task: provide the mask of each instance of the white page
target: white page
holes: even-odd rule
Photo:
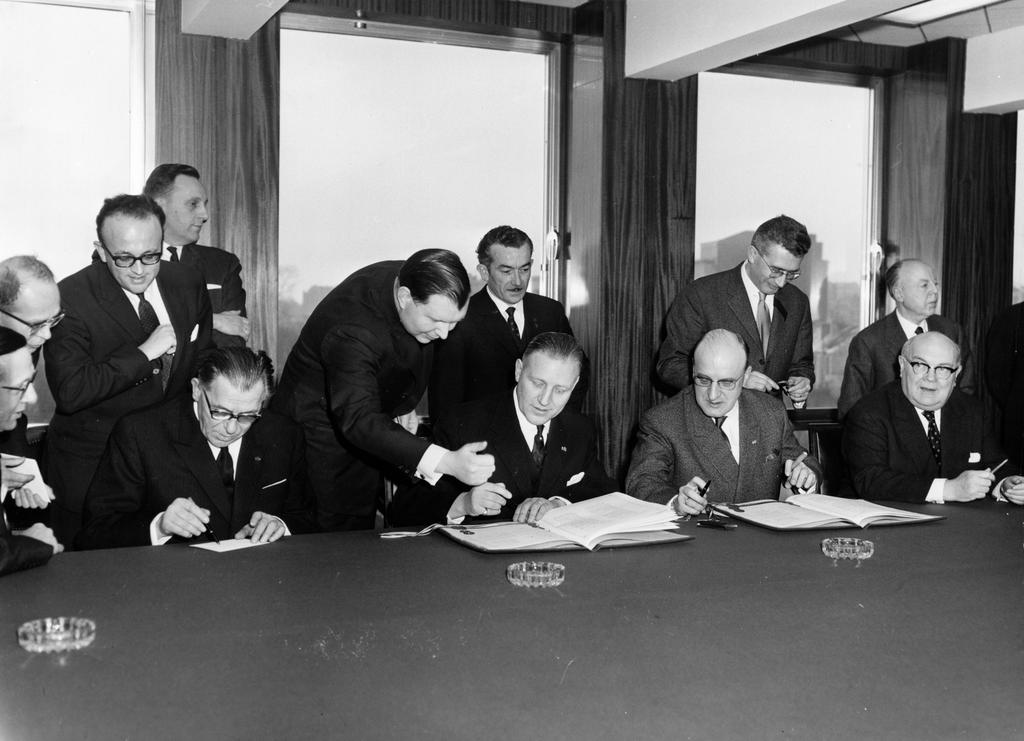
[[[225,552],[265,545],[269,544],[266,542],[254,542],[246,538],[237,538],[235,539],[226,539],[222,540],[218,543],[214,542],[207,542],[190,544],[191,547],[217,552]]]

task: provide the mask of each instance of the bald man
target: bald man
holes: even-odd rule
[[[962,369],[960,347],[945,335],[934,331],[912,336],[903,346],[898,360],[900,377],[861,399],[846,416],[843,437],[843,452],[858,496],[868,499],[939,503],[977,500],[991,492],[998,498],[1024,504],[1024,477],[1016,476],[1009,465],[999,471],[1005,478],[997,484],[992,469],[1005,458],[979,401],[955,388]]]
[[[738,335],[726,329],[712,329],[697,343],[693,356],[693,386],[646,412],[641,420],[638,441],[627,476],[626,493],[640,499],[673,504],[679,514],[697,514],[704,510],[709,502],[736,502],[780,498],[780,484],[808,491],[816,489],[821,477],[820,465],[797,442],[783,404],[779,399],[745,387],[751,371],[746,345]],[[702,495],[703,486],[710,484]]]

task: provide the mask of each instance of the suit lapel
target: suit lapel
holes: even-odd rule
[[[569,441],[562,421],[557,417],[550,422],[546,441],[544,461],[541,468],[537,492],[536,496],[549,497],[563,494],[566,480],[560,480],[566,474],[566,467],[569,450]]]
[[[500,403],[491,421],[490,427],[491,433],[488,438],[495,441],[494,445],[489,447],[487,452],[491,452],[499,459],[512,477],[512,481],[502,481],[511,492],[514,498],[524,498],[532,495],[531,474],[534,465],[530,450],[526,445],[513,404],[515,404],[510,393],[507,398]]]
[[[708,493],[714,501],[735,501],[739,472],[739,467],[732,455],[729,442],[711,419],[704,414],[690,393],[685,400],[688,408],[684,416],[685,424],[689,425],[695,449],[701,452],[704,461],[715,473]]]
[[[781,452],[770,447],[770,437],[762,424],[763,418],[754,413],[747,405],[742,403],[742,396],[738,405],[739,409],[740,445],[740,463],[737,481],[736,496],[752,491],[756,491],[766,488],[763,479],[768,472],[775,474],[778,464],[777,457]]]
[[[261,473],[264,456],[264,447],[255,429],[251,429],[243,436],[238,460],[235,467],[236,471],[236,476],[232,516],[232,529],[239,529],[248,522],[237,522],[239,514],[255,511],[255,500],[260,491]]]
[[[757,358],[765,359],[760,336],[750,304],[746,290],[739,272],[743,267],[742,262],[738,269],[730,276],[733,283],[732,289],[728,293],[728,304],[743,330],[751,355]]]
[[[138,315],[131,302],[109,272],[107,266],[102,263],[96,263],[97,272],[96,279],[98,300],[108,314],[124,331],[134,342],[144,340],[142,328]]]
[[[899,378],[899,370],[898,357],[907,338],[901,326],[894,309],[886,318],[884,328],[884,337],[886,357],[893,357],[893,364],[890,369],[894,378]]]
[[[521,353],[521,349],[517,344],[508,325],[508,317],[500,312],[497,306],[487,293],[486,287],[479,292],[482,302],[486,302],[483,314],[483,319],[488,332],[497,337],[499,341],[511,355],[518,358]],[[524,328],[528,327],[524,321]],[[517,310],[522,310],[520,306]]]
[[[772,356],[777,344],[780,342],[783,335],[790,308],[787,304],[786,292],[781,290],[775,294],[773,301],[773,309],[772,318],[770,326],[768,350],[768,355]]]
[[[178,413],[166,421],[176,450],[188,469],[200,485],[203,494],[192,497],[198,505],[211,509],[211,513],[216,512],[230,525],[232,512],[228,497],[220,478],[216,463],[191,407],[191,403],[183,403],[174,407]]]
[[[892,423],[894,432],[899,435],[904,450],[916,469],[937,477],[939,473],[925,430],[916,409],[905,396],[898,383],[889,387],[890,405],[893,418]]]
[[[176,290],[175,281],[166,275],[166,266],[163,266],[157,276],[156,281],[162,299],[175,333],[177,350],[172,357],[171,374],[177,371],[184,355],[183,351],[190,339],[187,333],[191,331],[191,327],[187,325],[189,318],[189,313],[184,302],[182,301],[183,295],[180,290]],[[177,266],[171,269],[175,270]]]

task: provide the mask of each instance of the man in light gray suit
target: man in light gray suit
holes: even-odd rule
[[[746,345],[738,335],[726,329],[713,329],[700,340],[693,353],[693,386],[644,414],[626,482],[626,493],[641,499],[672,504],[680,514],[698,514],[711,502],[740,502],[779,497],[780,485],[807,491],[816,489],[821,477],[820,465],[798,444],[781,400],[743,387],[751,371]]]

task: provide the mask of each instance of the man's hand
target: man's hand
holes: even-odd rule
[[[965,470],[956,478],[947,480],[943,489],[943,498],[945,502],[956,501],[970,501],[984,498],[994,483],[994,476],[990,470]]]
[[[513,521],[522,523],[533,524],[540,520],[550,510],[558,507],[565,506],[565,502],[539,497],[531,497],[524,500],[517,508],[514,514]]]
[[[54,498],[53,490],[41,480],[30,487],[26,485],[35,479],[35,474],[21,473],[13,470],[25,462],[26,458],[15,456],[4,456],[2,463],[2,482],[18,506],[24,508],[46,508]]]
[[[283,522],[278,518],[260,511],[254,511],[250,519],[249,524],[245,526],[235,534],[234,538],[248,538],[254,543],[272,542],[281,538],[286,533],[286,528]]]
[[[487,441],[467,443],[457,450],[448,452],[443,455],[437,467],[439,473],[451,475],[466,484],[473,486],[477,486],[488,481],[495,469],[494,459],[493,455],[479,453],[487,447]]]
[[[1010,476],[1003,480],[1001,484],[1000,492],[1008,501],[1017,505],[1024,505],[1024,476]]]
[[[152,361],[166,354],[173,354],[176,349],[176,339],[173,326],[169,324],[164,324],[157,327],[138,349],[144,353],[148,360]]]
[[[803,490],[810,493],[816,489],[818,482],[814,471],[803,462],[803,458],[807,455],[803,454],[795,460],[786,460],[784,467],[784,471],[787,476],[787,483],[791,488]]]
[[[779,385],[771,378],[757,371],[751,371],[744,383],[744,388],[756,390],[764,392],[771,392],[779,389]]]
[[[194,503],[190,498],[178,498],[174,499],[161,516],[156,528],[162,536],[173,535],[189,538],[203,534],[210,519],[210,512]]]
[[[47,526],[41,523],[34,523],[27,529],[15,532],[14,534],[29,537],[45,543],[53,548],[54,554],[61,553],[64,549],[63,545],[58,542],[52,530]]]
[[[706,485],[706,481],[695,475],[688,483],[679,488],[677,497],[675,498],[674,507],[677,513],[681,515],[695,515],[699,514],[705,510],[708,504],[707,499],[700,494],[700,490]]]
[[[251,324],[249,319],[241,316],[240,310],[231,310],[212,315],[213,323],[213,329],[224,334],[242,337],[244,339],[248,339],[251,329]]]
[[[413,410],[404,415],[394,418],[394,422],[411,434],[415,435],[419,427],[420,422],[419,417],[415,410]]]
[[[790,376],[787,381],[787,393],[792,401],[796,403],[806,402],[812,387],[810,380],[803,376]]]
[[[464,497],[463,516],[497,515],[512,494],[502,482],[486,482],[474,487],[463,495]]]

